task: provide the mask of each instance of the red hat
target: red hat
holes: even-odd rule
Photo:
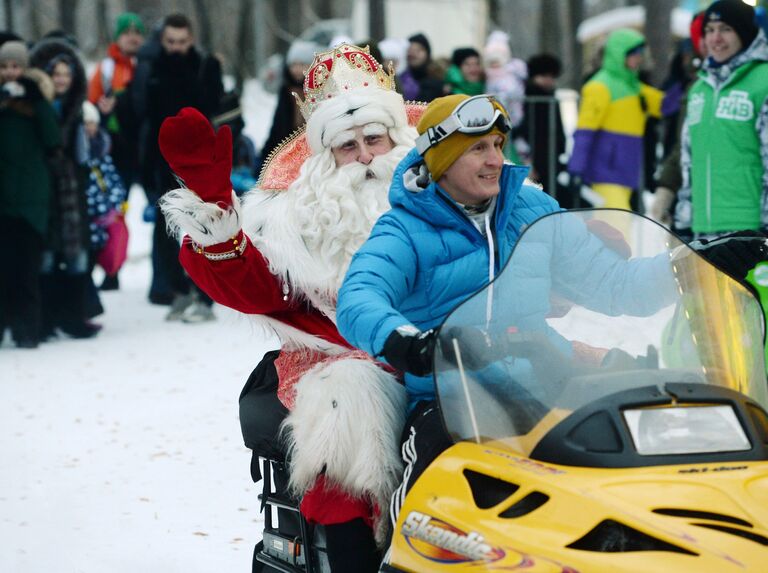
[[[703,35],[703,22],[705,14],[705,11],[701,11],[694,16],[690,26],[690,37],[693,47],[694,52],[699,56],[703,56],[700,49],[701,42]]]

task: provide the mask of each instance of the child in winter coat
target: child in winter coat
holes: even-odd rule
[[[88,211],[91,251],[96,256],[105,246],[109,238],[109,227],[115,217],[123,217],[125,210],[127,192],[122,179],[115,169],[111,155],[111,138],[107,131],[100,126],[100,116],[96,107],[86,100],[83,104],[83,123],[78,127],[77,150],[78,162],[88,168],[88,180],[86,188],[86,196]],[[109,272],[114,269],[104,269]]]
[[[494,31],[489,36],[483,51],[484,72],[486,80],[485,91],[495,96],[509,112],[510,122],[513,128],[519,125],[523,116],[523,103],[525,95],[525,82],[527,78],[527,64],[520,59],[512,57],[507,34],[501,31]]]

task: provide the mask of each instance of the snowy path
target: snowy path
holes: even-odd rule
[[[245,317],[216,306],[217,322],[198,325],[164,322],[165,307],[151,306],[145,301],[149,278],[148,242],[151,226],[141,222],[142,196],[133,193],[129,221],[132,255],[121,273],[121,290],[102,294],[107,313],[98,319],[105,329],[95,340],[60,339],[33,350],[16,350],[6,338],[0,352],[0,572],[174,572],[249,571],[253,545],[260,536],[257,488],[249,479],[249,451],[242,445],[236,401],[243,383],[264,352],[276,346],[275,340],[265,338]]]

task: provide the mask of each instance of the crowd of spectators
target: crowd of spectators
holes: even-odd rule
[[[217,125],[239,114],[238,95],[224,93],[221,60],[198,47],[191,21],[181,13],[167,16],[149,33],[139,15],[127,12],[116,18],[112,42],[88,79],[76,40],[64,32],[53,32],[33,43],[6,32],[0,38],[0,236],[17,245],[0,274],[0,334],[9,329],[16,346],[30,348],[60,335],[91,339],[102,327],[92,320],[105,311],[98,291],[119,289],[118,269],[124,257],[125,213],[128,189],[141,184],[149,200],[143,219],[154,224],[150,303],[170,306],[166,318],[190,323],[214,320],[211,300],[191,282],[178,263],[178,242],[167,235],[163,216],[155,204],[163,193],[178,184],[158,150],[157,137],[161,122],[188,105],[197,108]],[[396,66],[398,87],[407,101],[428,102],[447,94],[493,94],[508,111],[513,131],[505,149],[506,159],[531,166],[529,177],[566,208],[588,205],[584,197],[600,206],[642,209],[641,191],[656,189],[649,213],[688,239],[713,237],[739,230],[762,231],[768,226],[768,77],[768,46],[751,7],[737,0],[719,0],[697,15],[691,25],[691,38],[679,42],[667,81],[658,89],[642,81],[646,44],[640,32],[618,29],[607,38],[601,63],[584,84],[570,157],[556,90],[563,64],[552,54],[536,54],[525,61],[512,55],[508,34],[494,30],[483,46],[459,46],[446,58],[436,57],[425,33],[370,44],[372,53]],[[304,75],[316,52],[327,47],[296,39],[286,54],[275,112],[267,140],[260,150],[236,128],[232,183],[238,194],[254,185],[262,162],[305,122],[298,108]],[[103,282],[97,287],[92,277],[97,264],[105,269]]]

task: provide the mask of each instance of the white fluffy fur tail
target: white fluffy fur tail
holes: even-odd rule
[[[226,210],[215,204],[203,201],[198,195],[189,189],[179,188],[165,193],[159,203],[161,209],[166,218],[168,233],[180,239],[186,234],[195,242],[205,247],[226,241],[235,236],[241,229],[240,203],[236,194],[232,192],[232,206]]]
[[[325,365],[319,365],[306,373],[298,383],[295,406],[284,423],[288,441],[292,489],[300,496],[313,485],[317,476],[325,469],[326,478],[354,496],[368,496],[379,505],[382,514],[375,524],[376,539],[380,544],[384,542],[388,520],[386,511],[391,495],[401,479],[402,465],[399,449],[399,440],[405,420],[406,406],[405,390],[395,379],[372,362],[353,359],[344,359]]]

